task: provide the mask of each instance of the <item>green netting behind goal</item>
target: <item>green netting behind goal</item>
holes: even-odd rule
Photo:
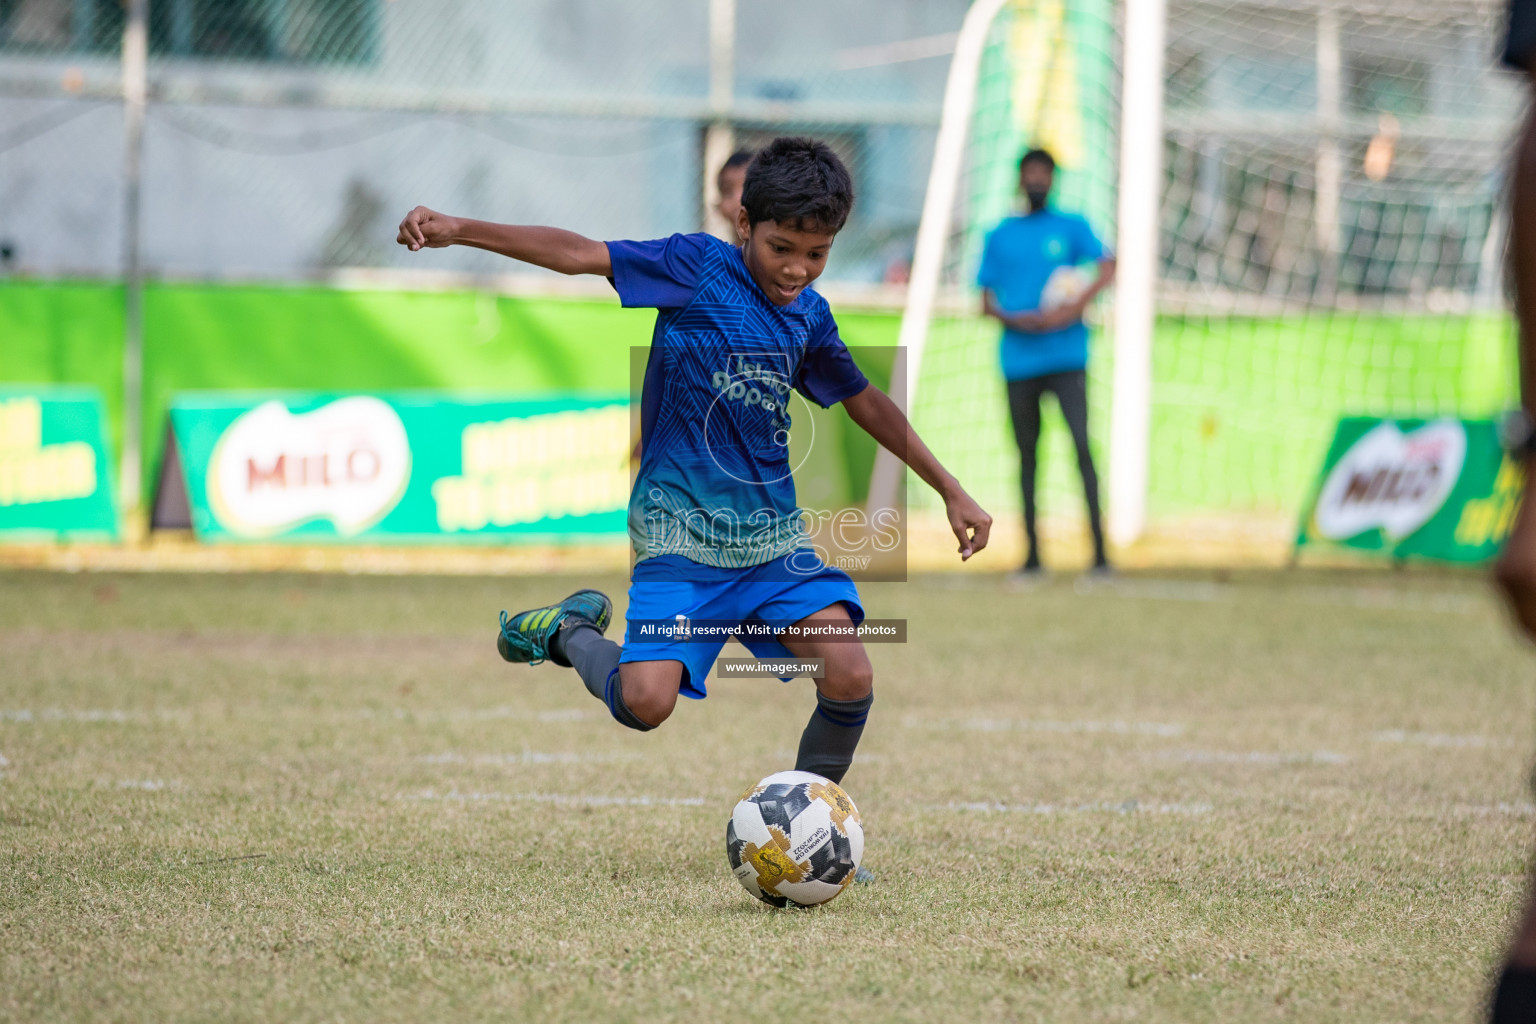
[[[1241,3],[1170,3],[1158,316],[1153,355],[1153,403],[1148,508],[1151,533],[1208,529],[1216,519],[1253,525],[1282,546],[1340,415],[1486,415],[1509,405],[1515,393],[1512,325],[1503,300],[1502,167],[1519,112],[1519,85],[1492,66],[1499,11],[1482,3],[1417,4],[1395,0],[1384,7],[1284,8]],[[976,316],[975,265],[984,234],[1014,207],[1017,158],[1030,144],[1044,144],[1059,156],[1059,205],[1084,212],[1106,241],[1113,242],[1120,45],[1112,6],[1024,0],[1007,8],[993,27],[980,77],[966,164],[944,274],[947,303],[933,322],[913,409],[917,429],[985,506],[1011,520],[1017,515],[1017,463],[997,361],[999,327]],[[1041,451],[1040,512],[1047,521],[1081,521],[1083,504],[1070,444],[1055,409],[1048,406]],[[1111,407],[1112,295],[1089,315],[1094,330],[1090,378],[1091,427],[1101,479],[1105,476]],[[917,507],[933,507],[920,484],[908,489]]]

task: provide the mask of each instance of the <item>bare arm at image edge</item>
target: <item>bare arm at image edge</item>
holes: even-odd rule
[[[589,274],[607,277],[612,275],[611,259],[606,245],[573,232],[551,227],[506,225],[449,216],[418,206],[409,212],[398,227],[397,242],[412,250],[463,245],[482,249],[568,275]]]
[[[1510,255],[1519,337],[1521,403],[1529,416],[1536,408],[1536,107],[1529,112],[1517,145],[1512,181]],[[1531,486],[1528,473],[1521,508],[1495,571],[1498,583],[1504,591],[1517,622],[1527,636],[1536,637],[1536,508],[1529,499]],[[1536,948],[1532,949],[1531,965],[1536,967]]]
[[[1536,409],[1536,106],[1529,110],[1517,145],[1512,177],[1510,259],[1518,324],[1521,404],[1529,417]],[[1520,509],[1494,573],[1521,631],[1536,639],[1536,508],[1531,499],[1531,467],[1528,462]],[[1525,907],[1507,954],[1506,967],[1494,991],[1489,1019],[1495,1024],[1503,1024],[1531,1017],[1536,967],[1536,902],[1533,898],[1532,883],[1528,882]],[[1531,87],[1527,94],[1536,98],[1536,78],[1527,70]],[[1510,53],[1518,49],[1512,25]],[[1530,12],[1514,11],[1516,19]]]

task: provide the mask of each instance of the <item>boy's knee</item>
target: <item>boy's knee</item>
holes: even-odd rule
[[[873,685],[873,668],[867,659],[860,658],[829,673],[818,685],[818,691],[829,699],[842,701],[863,699],[871,694]]]
[[[645,681],[638,683],[625,683],[623,687],[624,703],[632,714],[651,727],[658,726],[669,718],[674,709],[678,697],[677,688],[661,685],[656,681]]]

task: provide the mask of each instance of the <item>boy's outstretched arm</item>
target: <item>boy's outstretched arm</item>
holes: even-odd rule
[[[853,421],[884,447],[900,457],[943,498],[950,524],[958,540],[960,557],[964,560],[986,547],[992,519],[965,491],[958,481],[938,461],[918,436],[901,410],[883,391],[871,384],[858,394],[841,402]]]
[[[565,274],[612,275],[611,261],[606,244],[566,230],[549,227],[508,225],[448,216],[419,205],[409,212],[399,226],[397,242],[414,251],[458,244],[480,248]]]

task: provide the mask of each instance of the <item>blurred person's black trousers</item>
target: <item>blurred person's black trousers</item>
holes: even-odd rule
[[[1040,400],[1047,391],[1055,395],[1073,439],[1083,484],[1094,548],[1095,565],[1105,564],[1105,556],[1097,475],[1089,448],[1085,371],[1067,371],[1007,382],[1009,406],[1016,441],[1020,455],[1020,473],[1026,540],[1026,568],[1039,565],[1036,526],[1036,493],[1037,447],[1041,430]]]

